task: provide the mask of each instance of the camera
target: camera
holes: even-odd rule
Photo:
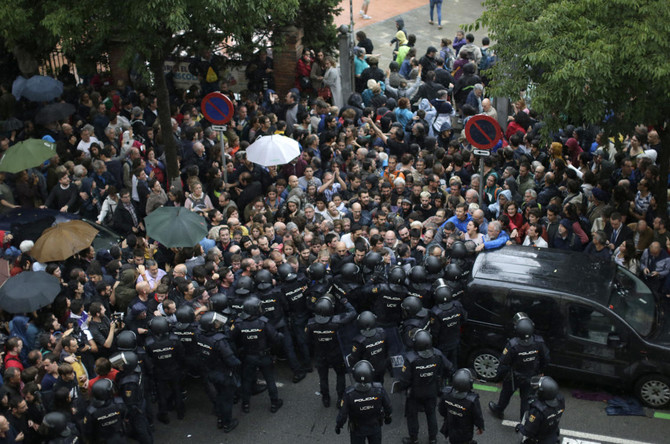
[[[124,317],[124,313],[122,312],[113,312],[111,316],[111,321],[117,323],[123,323]]]

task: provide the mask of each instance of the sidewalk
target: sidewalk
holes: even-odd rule
[[[372,19],[364,20],[359,13],[363,0],[353,0],[354,24],[354,32],[361,30],[372,40],[374,47],[374,53],[380,54],[380,68],[386,69],[392,57],[392,48],[389,44],[396,32],[395,19],[399,17],[403,18],[407,32],[417,37],[416,47],[418,57],[424,55],[428,46],[435,46],[439,51],[441,39],[445,37],[453,40],[457,30],[461,29],[461,25],[472,23],[480,16],[483,10],[480,0],[444,0],[442,6],[442,30],[437,29],[437,15],[434,16],[435,25],[429,25],[429,0],[371,0],[368,11]],[[345,0],[339,4],[344,9],[340,15],[334,18],[337,26],[350,23],[350,12],[349,1]],[[481,45],[481,39],[487,34],[481,29],[474,33],[476,44]]]

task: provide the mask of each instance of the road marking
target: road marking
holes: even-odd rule
[[[656,412],[654,412],[654,418],[665,419],[670,419],[670,414],[666,413]]]
[[[566,436],[580,439],[595,440],[597,443],[602,442],[616,444],[654,444],[652,443],[644,442],[609,436],[587,433],[576,431],[568,430],[561,428],[560,431],[561,435],[566,435]],[[514,427],[519,423],[514,421],[503,420],[501,425],[512,427]],[[575,441],[564,441],[565,444],[575,444]],[[576,441],[576,443],[581,443],[588,444],[588,441]]]
[[[477,390],[479,390],[491,392],[499,392],[500,388],[494,386],[490,386],[481,384],[473,384],[473,388]]]

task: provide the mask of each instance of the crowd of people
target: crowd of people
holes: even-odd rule
[[[187,374],[201,377],[214,404],[219,427],[230,432],[238,423],[231,415],[233,397],[248,411],[257,371],[265,377],[273,413],[283,407],[275,385],[270,348],[286,355],[296,384],[317,365],[324,405],[329,407],[327,368],[336,369],[338,402],[344,397],[344,361],[320,353],[310,322],[350,323],[363,312],[372,311],[381,327],[403,326],[405,309],[435,308],[431,283],[441,277],[459,278],[465,255],[510,244],[581,251],[597,260],[615,261],[643,279],[659,296],[670,295],[670,235],[667,230],[667,208],[658,208],[654,193],[661,178],[657,159],[661,144],[657,131],[641,123],[633,133],[617,135],[624,143],[619,148],[595,126],[566,125],[547,140],[541,132],[544,123],[525,94],[515,99],[502,140],[484,160],[483,173],[461,128],[476,114],[499,115],[485,91],[487,68],[495,61],[486,39],[477,47],[474,35],[461,33],[418,56],[416,40],[398,20],[394,58],[387,71],[381,69],[369,37],[357,32],[356,89],[344,102],[334,57],[306,50],[298,64],[295,87],[281,96],[275,91],[272,58],[263,50],[248,71],[249,87],[235,103],[235,116],[223,141],[200,113],[199,100],[214,87],[234,98],[227,82],[209,74],[211,53],[191,66],[201,83],[183,91],[170,82],[172,128],[160,128],[153,91],[97,81],[78,83],[65,65],[59,77],[66,87],[62,99],[77,109],[69,119],[37,125],[33,119],[41,104],[15,100],[5,85],[0,98],[1,119],[20,118],[24,126],[0,135],[0,155],[20,140],[40,138],[54,142],[57,154],[43,165],[16,174],[0,173],[0,214],[19,208],[45,208],[79,215],[115,230],[124,240],[107,251],[88,248],[60,263],[40,263],[31,256],[33,241],[20,232],[2,233],[2,246],[13,276],[26,271],[43,271],[59,278],[63,289],[52,304],[32,313],[4,316],[3,386],[0,390],[0,442],[50,442],[70,434],[93,442],[106,430],[109,442],[124,442],[124,428],[98,420],[100,411],[123,412],[140,442],[151,442],[154,417],[168,424],[170,409],[185,417],[180,384]],[[182,206],[203,215],[208,225],[208,236],[190,248],[168,248],[147,235],[142,219],[160,206]],[[246,160],[245,149],[261,136],[283,134],[300,142],[301,154],[286,165],[263,167]],[[165,138],[173,138],[178,147],[180,186],[167,176]],[[270,324],[260,345],[238,325]],[[184,330],[214,351],[214,357],[184,338]],[[198,362],[231,370],[198,374]],[[453,345],[443,351],[455,366],[458,361]],[[408,295],[420,299],[419,307],[402,306]],[[227,156],[227,181],[223,181],[222,152]],[[378,364],[375,379],[383,377],[385,364]],[[166,346],[171,356],[160,358]]]

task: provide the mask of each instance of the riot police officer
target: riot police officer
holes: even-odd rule
[[[373,251],[369,251],[366,255],[363,261],[364,266],[363,269],[363,279],[365,284],[372,283],[374,284],[379,283],[386,282],[387,274],[387,268],[382,255],[380,253]]]
[[[319,375],[320,389],[323,405],[329,408],[331,400],[329,392],[328,371],[332,367],[336,374],[336,390],[339,404],[343,396],[345,388],[345,377],[346,369],[343,358],[337,343],[337,333],[340,328],[354,319],[356,315],[354,307],[344,299],[345,313],[335,315],[335,306],[332,295],[325,295],[316,302],[314,309],[315,316],[309,320],[306,328],[307,336],[314,347],[315,363]]]
[[[400,305],[409,292],[404,285],[406,277],[405,271],[399,266],[395,266],[390,271],[388,277],[388,282],[375,279],[364,287],[363,291],[371,302],[372,310],[377,317],[377,324],[382,327],[393,327],[398,326],[402,318],[401,308]],[[368,255],[378,254],[373,252]]]
[[[417,444],[419,428],[418,415],[421,408],[425,411],[428,426],[429,440],[431,444],[436,442],[438,430],[436,412],[437,399],[441,385],[442,380],[453,373],[453,366],[438,349],[433,348],[431,334],[424,330],[418,330],[414,336],[414,350],[407,352],[404,358],[404,364],[399,379],[396,383],[398,390],[408,389],[405,408],[405,414],[407,421],[409,437],[403,439],[403,444]]]
[[[148,361],[151,367],[151,372],[154,376],[157,386],[158,413],[157,417],[159,421],[165,424],[169,424],[168,405],[170,399],[174,401],[178,419],[184,419],[184,405],[181,388],[181,370],[180,366],[184,359],[184,349],[181,342],[177,336],[170,333],[170,327],[166,317],[158,316],[152,319],[149,324],[151,335],[146,341],[145,348],[149,357]]]
[[[198,364],[197,345],[195,339],[197,329],[197,325],[195,321],[195,313],[192,307],[188,305],[183,305],[177,309],[176,316],[177,322],[174,326],[173,331],[174,335],[178,338],[182,345],[184,352],[184,356],[182,378],[183,381],[185,374],[188,373],[193,376],[200,374],[200,367]]]
[[[200,362],[205,376],[206,388],[214,402],[214,408],[217,418],[217,427],[227,433],[233,430],[238,424],[238,420],[232,417],[233,398],[235,391],[240,386],[238,371],[241,363],[234,353],[229,343],[225,328],[227,320],[222,314],[211,311],[204,313],[200,320],[200,327],[196,336],[196,343],[199,353]]]
[[[142,384],[144,392],[144,399],[149,400],[155,397],[155,387],[148,363],[148,359],[145,348],[138,345],[137,337],[134,331],[128,330],[124,330],[117,335],[117,350],[120,352],[133,352],[137,358],[138,362],[137,364],[143,377]],[[147,422],[152,429],[154,420],[153,406],[151,402],[146,402],[144,408]]]
[[[282,342],[282,335],[276,331],[268,319],[262,316],[262,302],[257,297],[253,296],[244,301],[243,312],[231,329],[231,336],[242,356],[243,367],[242,374],[242,410],[247,414],[250,410],[250,401],[252,386],[255,381],[257,369],[261,371],[266,382],[271,402],[270,412],[275,413],[282,407],[284,401],[279,398],[275,379],[274,368],[270,351],[271,346]]]
[[[309,348],[305,330],[310,316],[305,293],[307,289],[307,278],[302,274],[298,275],[293,269],[292,265],[285,263],[278,266],[278,274],[282,282],[280,286],[280,291],[285,297],[288,307],[288,312],[289,330],[295,342],[295,347],[302,360],[301,365],[303,372],[312,370]]]
[[[461,327],[467,320],[467,312],[459,301],[454,300],[452,289],[447,285],[442,285],[435,290],[434,298],[435,304],[431,310],[431,332],[436,341],[438,350],[439,348],[451,363],[458,364],[458,350],[460,346]]]
[[[363,360],[357,363],[353,369],[354,385],[346,389],[344,396],[340,404],[340,410],[337,417],[335,430],[336,434],[340,433],[343,426],[349,419],[350,439],[352,444],[365,444],[366,440],[370,444],[381,444],[382,440],[381,426],[383,422],[389,425],[392,421],[392,409],[389,397],[382,384],[373,381],[374,367],[367,361]]]
[[[443,262],[440,257],[432,256],[428,256],[425,260],[425,267],[427,275],[426,278],[427,282],[433,282],[439,279],[444,277],[443,266]]]
[[[362,287],[362,277],[360,267],[351,261],[342,265],[340,272],[339,279],[333,279],[332,293],[337,299],[346,298],[357,311],[363,311],[369,308],[363,305],[364,302],[361,291]]]
[[[372,312],[366,311],[358,315],[356,322],[360,333],[353,338],[352,351],[348,358],[349,365],[352,367],[361,360],[365,360],[371,363],[374,370],[373,378],[375,382],[383,383],[384,374],[389,358],[388,345],[386,339],[386,333],[384,329],[376,326],[376,317]]]
[[[428,310],[424,308],[420,300],[413,296],[408,296],[402,301],[401,305],[403,320],[399,330],[401,338],[406,349],[411,349],[413,345],[413,338],[417,331],[422,330],[429,330],[431,320]]]
[[[554,444],[558,442],[559,438],[559,423],[565,408],[565,401],[563,397],[559,392],[559,388],[554,379],[548,376],[543,376],[535,379],[532,383],[533,387],[536,391],[536,397],[530,401],[529,409],[524,416],[522,423],[518,425],[516,429],[522,436],[522,443],[545,444]]]
[[[140,367],[138,357],[134,352],[128,351],[124,351],[111,356],[110,361],[113,366],[119,370],[116,379],[122,399],[128,411],[129,424],[135,435],[135,439],[142,444],[149,444],[153,443],[153,435],[146,417],[146,405],[148,404],[145,397],[145,383],[144,376]]]
[[[235,288],[234,292],[235,296],[231,302],[230,300],[230,306],[234,312],[236,317],[243,313],[243,308],[244,300],[248,297],[253,294],[254,288],[254,282],[252,278],[248,276],[240,276],[235,283]]]
[[[47,444],[74,444],[80,442],[79,435],[76,425],[74,423],[68,422],[68,419],[64,413],[55,411],[46,414],[43,419],[38,431],[40,435],[44,436],[45,440],[43,442]]]
[[[514,317],[515,337],[509,340],[503,351],[497,371],[497,378],[505,377],[498,402],[490,402],[488,406],[494,415],[502,419],[506,408],[515,390],[520,389],[520,419],[528,408],[528,398],[530,390],[530,381],[532,377],[542,373],[549,362],[549,351],[542,337],[534,334],[534,325],[531,319],[523,312],[519,312]]]
[[[307,305],[310,310],[312,310],[314,305],[319,298],[325,294],[331,293],[332,281],[332,276],[328,275],[325,267],[321,262],[312,263],[307,270],[308,282],[308,287],[306,291]]]
[[[456,371],[453,376],[451,386],[445,387],[442,392],[438,408],[440,415],[444,417],[444,422],[440,431],[448,439],[451,444],[473,444],[473,429],[477,427],[477,434],[482,434],[484,430],[484,420],[479,400],[479,395],[472,390],[474,378],[472,372],[468,369],[463,368]]]
[[[452,262],[445,267],[444,274],[447,284],[452,290],[454,298],[460,297],[464,292],[465,286],[465,280],[464,278],[467,274],[459,264]]]
[[[108,379],[99,379],[91,388],[93,400],[87,409],[86,415],[84,419],[84,429],[85,435],[89,441],[95,443],[118,444],[123,444],[127,442],[124,431],[124,421],[127,409],[123,403],[114,399],[114,389],[113,382]]]
[[[432,307],[432,301],[429,297],[431,290],[431,283],[426,280],[427,275],[425,267],[422,265],[417,265],[412,267],[409,273],[408,295],[416,297],[421,300],[424,307],[428,308]]]

